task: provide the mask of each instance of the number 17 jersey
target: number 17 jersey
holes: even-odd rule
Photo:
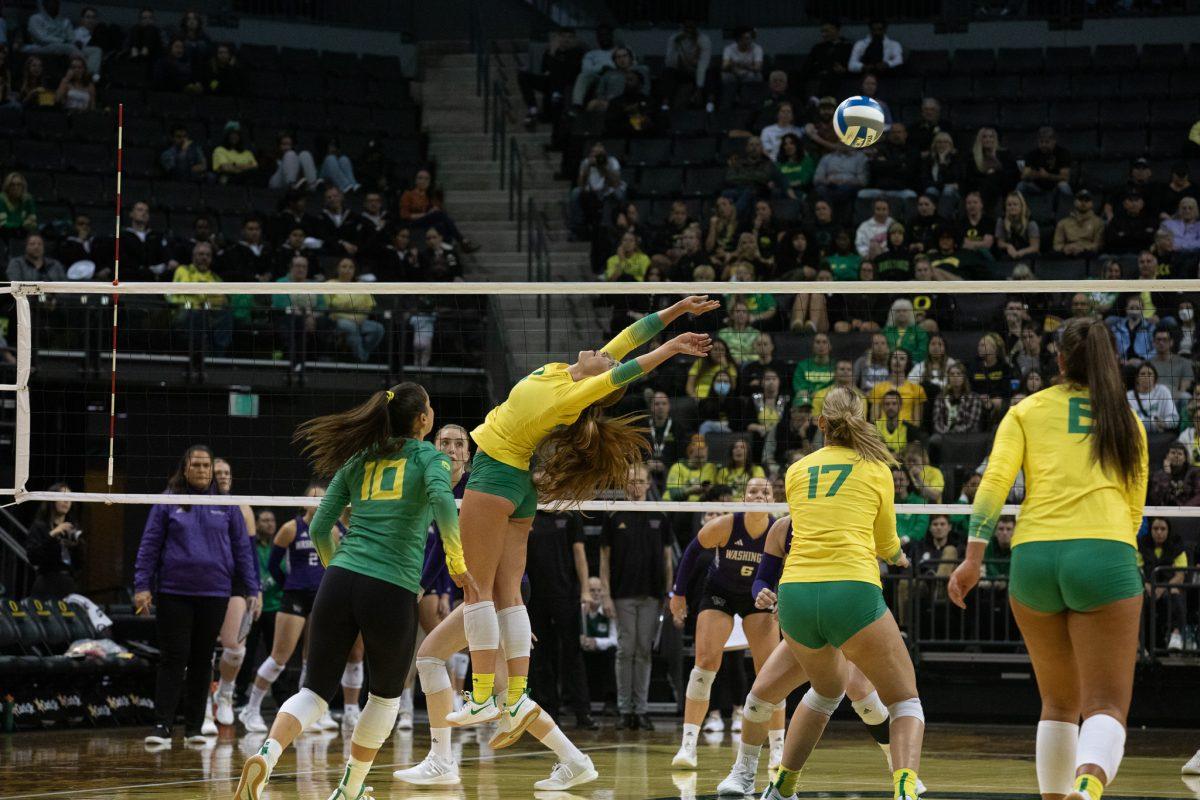
[[[791,515],[793,534],[780,583],[840,581],[851,580],[881,585],[877,558],[892,559],[901,548],[896,529],[893,480],[890,468],[881,462],[865,460],[852,449],[828,445],[793,464],[786,473],[786,495]]]

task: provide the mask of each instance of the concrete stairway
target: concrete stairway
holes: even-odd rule
[[[464,234],[482,247],[467,263],[467,277],[469,281],[524,282],[528,279],[528,259],[523,240],[518,251],[516,220],[509,220],[509,190],[500,188],[499,161],[491,161],[491,134],[483,132],[483,98],[475,96],[475,55],[446,41],[422,44],[422,114],[431,157],[437,162],[437,181],[444,191],[446,207]],[[549,304],[539,304],[533,295],[504,295],[493,305],[503,316],[502,324],[514,362],[514,380],[551,360],[573,360],[576,350],[602,345],[602,327],[590,295],[581,297],[555,296]],[[547,214],[552,281],[587,281],[593,279],[588,262],[588,244],[568,242],[562,211],[569,185],[554,179],[558,156],[547,151],[549,132],[543,125],[537,132],[525,132],[517,118],[508,119],[508,135],[516,138],[526,163],[525,191]],[[513,56],[503,56],[515,113],[522,113]],[[547,320],[550,327],[551,345],[548,351],[544,342]]]

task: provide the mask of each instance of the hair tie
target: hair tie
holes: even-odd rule
[[[391,390],[387,390],[386,393],[387,398],[387,402],[390,403],[394,399],[395,395]]]

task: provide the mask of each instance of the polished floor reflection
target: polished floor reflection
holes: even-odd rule
[[[533,782],[549,775],[555,758],[528,736],[512,748],[493,753],[470,732],[459,733],[454,747],[462,765],[462,787],[425,789],[396,782],[390,772],[424,757],[428,740],[422,732],[390,738],[368,782],[375,788],[375,797],[432,800],[497,800],[533,796],[543,800],[641,800],[645,798],[679,798],[693,800],[712,796],[734,757],[736,740],[731,734],[712,735],[702,744],[698,771],[674,771],[669,764],[677,746],[678,727],[664,722],[654,734],[616,733],[610,729],[578,736],[576,742],[592,756],[601,778],[569,793],[533,791]],[[148,751],[141,738],[145,730],[111,730],[23,733],[0,736],[0,800],[35,798],[153,800],[230,800],[243,758],[261,745],[262,735],[214,738],[205,746]],[[928,733],[922,775],[931,799],[1004,800],[1036,796],[1032,725],[1025,728],[978,728],[933,725]],[[857,723],[835,723],[806,770],[800,786],[800,797],[852,797],[891,794],[883,756]],[[1179,769],[1200,744],[1200,731],[1131,731],[1124,765],[1105,798],[1175,797],[1200,799],[1200,779],[1183,780]],[[340,772],[348,742],[333,734],[305,736],[284,756],[264,796],[265,800],[326,800]],[[767,781],[764,757],[759,788]]]

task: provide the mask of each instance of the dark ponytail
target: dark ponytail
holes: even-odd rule
[[[298,426],[293,437],[293,443],[302,444],[302,452],[312,463],[315,475],[322,477],[331,476],[359,451],[377,449],[398,438],[410,436],[419,416],[426,411],[429,396],[421,385],[411,382],[395,385],[389,390],[375,392],[368,400],[352,409],[311,419]]]
[[[1128,406],[1112,334],[1101,320],[1079,318],[1068,321],[1064,327],[1061,342],[1065,377],[1071,385],[1088,388],[1091,403],[1092,425],[1090,434],[1092,458],[1105,470],[1117,476],[1122,484],[1129,488],[1146,468],[1146,454],[1138,428],[1140,424]]]

